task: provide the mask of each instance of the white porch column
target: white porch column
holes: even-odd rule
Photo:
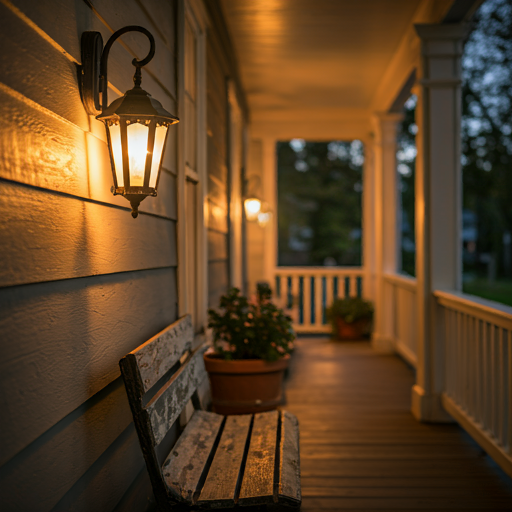
[[[417,380],[412,392],[412,411],[417,419],[425,421],[447,421],[449,417],[442,407],[440,397],[444,389],[444,351],[442,331],[442,318],[438,313],[432,293],[435,289],[460,290],[461,286],[461,160],[460,137],[461,109],[461,70],[460,62],[464,39],[468,32],[468,26],[459,24],[440,25],[415,25],[416,31],[421,41],[421,62],[418,69],[419,81],[416,120],[418,126],[415,186],[417,302],[417,331],[418,353]]]
[[[364,141],[365,149],[365,159],[363,171],[362,213],[362,235],[363,239],[362,256],[362,264],[364,269],[363,290],[363,296],[365,299],[375,301],[375,224],[374,220],[375,216],[374,209],[374,151],[373,138],[369,138]]]
[[[398,204],[398,191],[396,161],[396,148],[397,126],[402,118],[402,114],[392,113],[378,113],[372,117],[374,140],[373,148],[374,166],[374,215],[373,219],[375,240],[374,255],[376,279],[375,284],[375,307],[374,330],[372,338],[372,345],[377,350],[390,352],[394,349],[393,300],[385,286],[384,274],[397,272],[399,239],[397,210]]]

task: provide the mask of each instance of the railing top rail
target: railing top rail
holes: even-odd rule
[[[478,297],[460,292],[436,290],[433,294],[437,299],[438,303],[448,308],[468,314],[501,327],[505,329],[512,330],[512,307],[508,306]]]
[[[313,267],[276,267],[273,273],[277,276],[312,275],[318,276],[325,275],[351,275],[360,276],[364,275],[365,270],[361,267],[330,267],[317,266]]]
[[[402,274],[398,274],[386,273],[384,276],[384,280],[388,282],[411,291],[416,291],[417,280],[413,277],[406,275]]]

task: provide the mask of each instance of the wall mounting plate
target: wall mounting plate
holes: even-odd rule
[[[90,31],[82,33],[81,42],[81,61],[82,59],[80,91],[82,100],[86,111],[90,115],[98,115],[102,112],[100,98],[100,65],[103,49],[103,40],[100,32]]]

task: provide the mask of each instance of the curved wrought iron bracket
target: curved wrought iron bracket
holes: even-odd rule
[[[145,28],[138,26],[127,26],[113,33],[103,48],[103,39],[99,32],[88,31],[83,33],[81,39],[81,57],[82,61],[80,90],[82,99],[85,109],[89,115],[99,115],[108,105],[108,68],[107,63],[110,50],[114,42],[125,33],[134,31],[142,33],[147,36],[150,42],[150,50],[147,56],[141,60],[133,59],[131,63],[135,66],[134,83],[135,87],[140,87],[141,79],[141,68],[151,61],[155,53],[155,40],[151,33]]]

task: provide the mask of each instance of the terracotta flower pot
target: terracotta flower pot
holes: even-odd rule
[[[347,323],[340,317],[336,318],[337,334],[338,339],[343,340],[359,340],[364,337],[365,331],[368,325],[368,321],[364,319],[358,320],[352,323]]]
[[[255,359],[247,360],[235,360],[227,361],[217,357],[211,352],[206,352],[204,356],[205,366],[209,376],[211,387],[213,407],[215,412],[222,414],[244,414],[260,412],[275,409],[282,401],[282,384],[284,372],[289,363],[290,356],[287,355],[277,361],[269,362]]]

